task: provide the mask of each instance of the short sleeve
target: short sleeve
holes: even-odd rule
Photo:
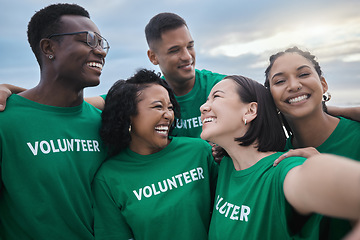
[[[94,230],[95,240],[102,240],[104,239],[109,240],[128,239],[132,239],[132,233],[130,228],[126,222],[121,212],[121,206],[119,207],[114,200],[113,195],[110,190],[107,184],[101,179],[95,178],[93,182],[94,208]]]

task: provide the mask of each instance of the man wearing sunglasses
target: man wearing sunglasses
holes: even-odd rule
[[[0,239],[53,239],[82,240],[93,239],[93,220],[91,184],[96,171],[106,156],[98,133],[101,117],[100,111],[83,100],[83,88],[98,85],[109,47],[108,41],[101,36],[98,28],[90,19],[89,13],[80,6],[73,4],[54,4],[40,10],[31,19],[28,26],[28,40],[40,67],[40,81],[38,85],[17,95],[11,95],[7,101],[7,109],[0,114]]]

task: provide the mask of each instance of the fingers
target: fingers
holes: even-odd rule
[[[7,96],[6,98],[2,97],[1,93],[0,96],[0,111],[4,111],[6,106],[6,102]]]
[[[291,157],[297,156],[300,157],[308,158],[319,153],[314,147],[308,147],[306,148],[292,149],[287,152],[283,154],[278,158],[274,161],[273,166],[277,166],[280,162],[286,158]]]
[[[283,154],[278,158],[274,161],[273,166],[277,166],[281,161],[288,157],[288,155],[289,154],[285,153]]]
[[[9,89],[0,87],[0,111],[4,111],[6,106],[6,101],[7,99],[12,93]]]
[[[212,147],[212,155],[215,161],[215,162],[220,163],[222,159],[222,153],[221,155],[222,149],[222,148],[214,143],[210,142],[208,142]]]

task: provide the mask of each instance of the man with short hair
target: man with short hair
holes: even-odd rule
[[[28,40],[40,66],[40,81],[38,85],[17,95],[13,94],[8,98],[6,111],[0,112],[0,239],[21,240],[33,239],[40,240],[80,240],[94,239],[91,183],[96,172],[106,156],[98,131],[101,123],[101,112],[83,100],[83,88],[98,85],[109,46],[106,40],[101,36],[98,28],[90,19],[89,13],[83,8],[75,4],[55,4],[46,7],[34,14],[28,25]]]
[[[181,118],[174,121],[175,127],[171,135],[178,136],[199,137],[202,130],[202,124],[200,116],[200,106],[205,103],[209,93],[213,86],[225,77],[225,75],[215,73],[205,70],[199,70],[195,69],[195,52],[194,43],[185,20],[173,13],[161,13],[156,15],[150,20],[145,29],[146,38],[149,48],[147,53],[150,61],[155,65],[159,66],[166,81],[172,88],[181,107]],[[87,101],[98,108],[103,109],[105,103],[103,97],[96,97],[86,98]]]
[[[185,20],[173,13],[159,13],[150,20],[145,29],[146,39],[149,47],[148,54],[149,60],[155,65],[159,65],[165,79],[172,88],[181,107],[181,118],[176,120],[173,135],[195,137],[199,137],[202,130],[202,123],[200,117],[200,106],[205,103],[209,93],[213,86],[225,77],[225,75],[215,73],[205,70],[199,70],[195,69],[195,63],[196,57],[194,43]]]

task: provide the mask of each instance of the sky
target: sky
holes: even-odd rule
[[[263,83],[265,78],[264,74],[270,56],[289,47],[297,46],[316,55],[328,84],[332,98],[328,105],[345,106],[360,106],[360,0],[304,0],[300,1],[278,0],[174,0],[108,0],[104,1],[82,0],[67,3],[77,3],[89,11],[91,17],[111,46],[101,78],[100,86],[85,89],[85,97],[104,95],[116,80],[130,78],[140,67],[161,71],[158,67],[151,64],[147,57],[148,47],[145,38],[144,29],[149,20],[155,15],[162,12],[174,12],[185,19],[195,43],[196,57],[196,68],[226,74],[237,74],[246,76]],[[1,5],[0,26],[0,83],[7,83],[27,88],[37,86],[40,77],[39,67],[27,41],[27,24],[34,13],[47,5],[62,1],[32,0],[20,0],[14,1],[0,0]]]

